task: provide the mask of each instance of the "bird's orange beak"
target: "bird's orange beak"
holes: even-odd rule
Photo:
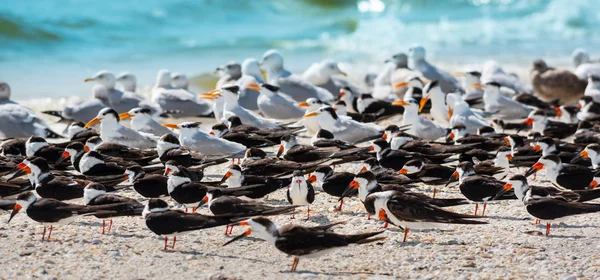
[[[405,87],[409,84],[407,82],[403,81],[404,82],[395,83],[397,84],[393,85],[393,88],[398,88]]]
[[[62,158],[67,159],[70,157],[70,153],[67,151],[63,151],[63,153],[61,155]]]
[[[100,122],[102,120],[98,118],[94,118],[88,122],[84,127],[85,128],[91,127],[92,126]]]
[[[533,150],[537,152],[540,152],[542,150],[541,146],[536,144],[536,145],[533,146]]]
[[[297,106],[302,107],[309,107],[310,105],[306,102],[301,102],[297,104]]]
[[[176,124],[162,124],[162,126],[174,129],[179,129],[178,125]]]
[[[430,97],[427,96],[423,97],[420,101],[419,112],[421,112],[425,105],[429,99],[429,98]]]
[[[459,173],[456,171],[454,171],[451,176],[452,177],[456,179],[459,179]]]
[[[562,116],[562,109],[559,107],[554,107],[554,109],[556,112],[556,116],[558,117]]]
[[[262,89],[262,87],[256,83],[252,82],[250,82],[246,88],[249,89],[258,91]]]
[[[506,157],[509,161],[512,161],[513,157],[511,154],[507,154]]]
[[[84,147],[84,151],[87,152],[89,152],[91,149],[90,150],[89,146],[85,145]]]
[[[448,119],[451,119],[453,115],[453,108],[452,110],[449,106],[448,109]]]
[[[128,112],[126,112],[119,114],[120,121],[121,120],[123,120],[131,118],[133,115]]]
[[[524,122],[526,125],[531,126],[532,126],[533,122],[533,119],[531,118],[527,118]]]
[[[382,209],[380,209],[379,213],[378,211],[378,216],[379,220],[387,220],[387,218],[386,211]]]
[[[357,189],[359,188],[359,183],[357,181],[353,180],[349,185],[350,188]]]
[[[508,191],[512,189],[512,184],[507,183],[507,184],[504,185],[503,188],[505,191]]]
[[[582,158],[587,159],[589,158],[589,156],[587,152],[587,151],[584,150],[579,153],[579,154]]]
[[[594,188],[596,188],[598,186],[598,182],[596,180],[592,180],[589,185],[589,187]]]
[[[392,105],[395,106],[405,106],[409,104],[403,100],[397,100],[393,102]]]
[[[385,132],[382,136],[382,139],[385,139],[383,140],[387,139],[387,135]]]
[[[455,135],[452,131],[448,136],[449,139],[453,140],[455,136]]]
[[[397,172],[400,174],[408,174],[408,173],[407,169],[403,168]]]
[[[341,89],[339,93],[340,97],[344,97],[345,96],[345,92],[342,90]]]
[[[307,180],[312,183],[316,182],[317,180],[317,179],[315,175],[311,175]]]
[[[472,89],[473,88],[476,88],[481,89],[485,87],[485,86],[479,83],[475,83],[471,84]]]
[[[319,113],[315,111],[308,113],[303,116],[303,118],[305,118],[317,116],[319,115]]]
[[[375,149],[373,145],[372,145],[369,147],[369,151],[375,151]]]
[[[31,170],[30,167],[23,163],[19,163],[17,166],[17,168],[26,174],[31,174]]]
[[[366,166],[362,166],[361,170],[360,171],[360,172],[367,171],[367,170]]]

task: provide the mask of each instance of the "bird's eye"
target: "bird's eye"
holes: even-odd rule
[[[100,75],[99,78],[104,78],[104,75]]]
[[[335,66],[334,65],[330,65],[329,68],[331,69],[335,69]]]

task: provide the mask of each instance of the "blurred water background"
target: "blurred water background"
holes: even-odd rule
[[[594,55],[600,44],[600,0],[373,0],[254,0],[250,1],[192,0],[135,0],[131,1],[111,0],[100,1],[82,0],[21,0],[6,2],[0,6],[0,79],[11,84],[14,99],[89,96],[91,85],[83,83],[83,79],[101,69],[107,69],[117,73],[127,70],[137,75],[140,84],[151,85],[158,69],[165,68],[192,76],[208,72],[227,61],[261,56],[269,48],[280,48],[290,69],[301,72],[312,62],[329,56],[344,62],[379,66],[388,55],[406,50],[416,42],[428,48],[428,60],[444,65],[478,64],[493,58],[504,64],[521,65],[526,70],[532,60],[539,57],[549,58],[551,63],[570,66],[570,54],[576,47],[585,47]]]

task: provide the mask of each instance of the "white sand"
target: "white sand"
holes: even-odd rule
[[[317,259],[302,259],[296,273],[290,273],[292,258],[278,251],[262,240],[250,238],[222,247],[229,238],[223,235],[224,227],[199,231],[179,237],[175,249],[163,250],[163,239],[147,229],[142,218],[115,218],[112,233],[101,235],[101,221],[92,217],[82,218],[68,225],[56,227],[50,241],[41,241],[42,225],[31,220],[24,214],[17,215],[10,224],[0,224],[0,251],[2,255],[1,279],[43,278],[48,279],[114,278],[129,279],[155,279],[159,278],[180,279],[223,279],[227,278],[254,279],[340,278],[347,279],[367,278],[472,279],[524,278],[553,279],[575,276],[586,279],[597,278],[600,274],[600,258],[597,253],[600,246],[597,226],[599,222],[597,214],[572,217],[563,224],[552,226],[551,236],[543,236],[544,225],[533,225],[533,219],[526,212],[519,200],[490,203],[486,212],[487,225],[451,225],[447,230],[411,231],[406,243],[402,243],[403,231],[392,226],[384,234],[388,238],[382,242],[344,248]],[[343,212],[333,212],[338,200],[324,193],[318,193],[312,207],[310,220],[305,222],[306,208],[302,207],[293,221],[287,215],[273,218],[278,224],[295,223],[306,225],[316,225],[342,221],[348,222],[336,228],[336,232],[349,233],[380,230],[382,221],[368,220],[360,202],[356,198],[345,203]],[[207,180],[217,180],[223,175],[226,164],[207,169]],[[455,185],[438,192],[439,197],[462,197]],[[285,189],[269,197],[268,203],[285,204]],[[460,213],[473,213],[474,204],[449,208]],[[360,164],[347,164],[336,169],[357,172]],[[139,198],[132,189],[120,194]],[[548,184],[543,175],[538,177],[536,184]],[[0,213],[0,221],[8,221],[9,213]],[[431,194],[432,187],[422,186],[422,191]],[[236,226],[233,235],[241,234],[242,229]],[[75,199],[72,203],[83,203]],[[208,213],[204,207],[200,212]]]

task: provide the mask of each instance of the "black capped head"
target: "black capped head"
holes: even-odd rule
[[[321,166],[313,171],[313,173],[317,172],[325,175],[325,178],[329,176],[334,172],[332,168],[329,166]]]
[[[242,125],[242,123],[241,119],[237,116],[232,116],[228,118],[228,123],[229,121],[230,128],[235,127]]]
[[[304,177],[304,173],[300,170],[295,170],[293,173],[293,177]]]
[[[79,127],[83,128],[85,127],[85,123],[84,123],[80,121],[76,121],[78,122],[74,122],[69,125],[71,127]]]
[[[41,173],[45,173],[50,172],[50,168],[48,164],[47,160],[41,157],[30,157],[32,158],[28,158],[29,164],[27,165],[33,165],[37,167],[40,171]]]
[[[493,81],[489,82],[487,82],[486,85],[491,86],[496,88],[500,88],[502,86],[498,83]]]
[[[89,138],[86,140],[86,143],[88,143],[92,144],[97,145],[103,142],[101,138],[98,136],[94,136]]]
[[[533,67],[534,69],[539,71],[543,71],[547,69],[548,69],[548,67],[544,60],[540,59],[538,59],[533,62]]]
[[[264,89],[265,88],[274,93],[277,93],[278,92],[280,88],[277,86],[265,83],[261,85]]]
[[[107,117],[110,116],[114,117],[117,121],[121,121],[120,120],[119,114],[113,109],[108,107],[99,111],[97,118],[102,119]]]
[[[481,77],[481,73],[478,71],[468,71],[470,72],[466,72],[466,74],[480,78]]]
[[[376,176],[370,171],[362,171],[357,174],[356,175],[354,180],[361,179],[363,179],[367,181],[368,183],[376,181]]]
[[[319,138],[324,139],[328,139],[332,140],[334,139],[334,135],[329,131],[324,129],[321,129],[317,132],[316,137]]]
[[[27,141],[27,143],[47,143],[47,142],[44,138],[36,136],[31,136]]]
[[[228,169],[233,170],[239,171],[240,172],[242,171],[240,166],[235,164],[233,164],[229,166]]]
[[[477,130],[478,135],[484,135],[488,134],[495,133],[495,131],[493,127],[488,126],[485,126],[478,128],[478,132]]]
[[[280,140],[282,142],[294,142],[296,141],[296,137],[294,135],[290,134],[285,134],[287,135],[283,135]]]
[[[87,153],[88,157],[92,157],[102,161],[104,161],[104,160],[103,156],[99,153],[95,151],[91,151]]]
[[[389,143],[384,139],[377,139],[370,145],[379,147],[379,150],[382,150],[390,147]],[[377,149],[374,150],[377,151]]]
[[[169,208],[168,203],[160,199],[152,198],[148,200],[147,204],[147,208],[151,209],[149,210],[167,209]]]
[[[245,157],[248,158],[265,158],[267,155],[267,153],[261,149],[259,148],[253,147],[246,149]]]
[[[239,86],[235,85],[230,85],[232,86],[226,86],[222,87],[222,90],[226,90],[233,93],[237,95],[238,94],[240,89]]]
[[[73,142],[66,146],[65,150],[73,150],[77,152],[85,151],[84,150],[84,144],[83,144],[80,142]]]
[[[364,94],[361,94],[359,98],[363,100],[369,99],[373,99],[373,96],[372,95],[367,93],[362,93]]]
[[[160,141],[168,143],[171,143],[176,145],[180,145],[180,143],[177,137],[172,134],[168,133],[161,136],[162,137],[158,140]]]
[[[183,128],[194,129],[199,128],[201,124],[201,122],[186,122],[179,124],[179,127]]]
[[[560,158],[557,155],[551,154],[543,156],[542,156],[539,161],[539,162],[546,164],[550,162],[555,164],[556,165],[561,164],[562,162]]]
[[[333,108],[329,106],[325,106],[321,108],[318,110],[322,113],[325,113],[331,115],[333,119],[338,119],[338,116],[334,109],[335,108]]]
[[[396,125],[395,124],[391,124],[389,125],[383,130],[387,132],[388,131],[392,134],[400,132],[400,128]]]
[[[93,182],[93,183],[88,184],[85,188],[85,189],[90,190],[94,190],[106,192],[106,189],[102,184]]]
[[[429,93],[433,88],[438,87],[439,87],[439,83],[438,80],[435,80],[431,81],[425,85],[424,89],[423,89],[425,93]]]

